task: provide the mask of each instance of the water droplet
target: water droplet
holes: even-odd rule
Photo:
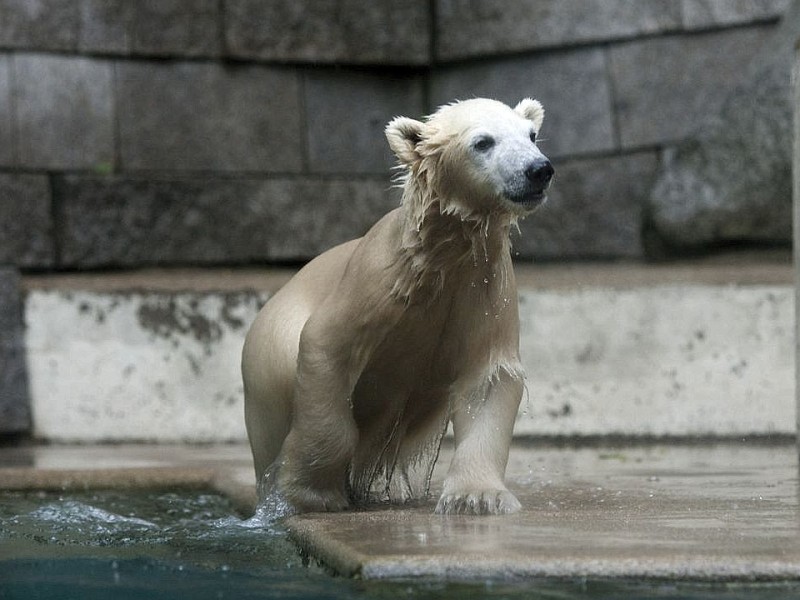
[[[483,280],[484,284],[488,284],[489,283],[489,279],[488,278],[484,278]]]

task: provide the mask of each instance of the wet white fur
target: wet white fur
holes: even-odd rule
[[[509,201],[503,194],[529,161],[541,155],[529,135],[540,128],[544,113],[538,101],[525,99],[513,109],[492,100],[476,99],[445,106],[423,122],[399,116],[387,126],[386,136],[402,167],[403,202],[381,220],[363,237],[336,247],[315,258],[265,305],[248,334],[243,354],[246,422],[258,478],[271,471],[287,500],[299,511],[338,510],[375,497],[402,501],[426,493],[432,467],[448,421],[454,426],[455,450],[436,512],[505,513],[517,511],[520,505],[503,483],[514,422],[524,385],[519,358],[517,293],[509,248],[509,227],[532,209]],[[490,156],[473,151],[472,143],[480,135],[490,135],[498,144]]]

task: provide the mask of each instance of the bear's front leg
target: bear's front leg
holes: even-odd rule
[[[353,362],[352,344],[358,343],[329,322],[311,317],[301,333],[292,406],[293,410],[291,427],[282,448],[278,478],[279,487],[289,503],[299,512],[338,511],[347,508],[349,503],[346,488],[348,472],[358,440],[358,432],[353,418],[350,397],[361,367]]]
[[[521,507],[519,501],[505,486],[504,479],[514,425],[523,389],[523,383],[520,377],[501,368],[498,375],[491,378],[485,400],[478,406],[457,406],[452,417],[456,444],[454,455],[445,480],[442,494],[436,506],[436,514],[506,514],[518,511]]]

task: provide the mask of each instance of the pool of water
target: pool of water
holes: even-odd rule
[[[264,513],[248,520],[238,516],[226,498],[210,492],[126,492],[104,491],[63,494],[47,492],[5,492],[0,495],[0,599],[137,599],[198,600],[224,598],[249,599],[393,599],[397,598],[492,599],[561,599],[604,598],[611,599],[774,600],[800,598],[800,584],[681,584],[657,582],[568,580],[485,581],[466,583],[431,581],[361,581],[334,577],[301,557],[278,523]]]

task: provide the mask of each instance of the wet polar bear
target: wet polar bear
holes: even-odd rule
[[[402,168],[402,203],[373,226],[364,237],[332,248],[309,263],[263,307],[248,334],[242,356],[246,423],[258,479],[271,480],[296,511],[337,511],[373,499],[404,501],[426,494],[442,437],[452,420],[456,447],[435,512],[480,514],[517,512],[521,505],[503,483],[513,428],[523,389],[516,285],[510,255],[509,228],[543,202],[554,170],[535,142],[545,112],[538,100],[524,99],[514,109],[494,100],[474,99],[444,106],[423,122],[398,116],[388,124],[385,135]]]

